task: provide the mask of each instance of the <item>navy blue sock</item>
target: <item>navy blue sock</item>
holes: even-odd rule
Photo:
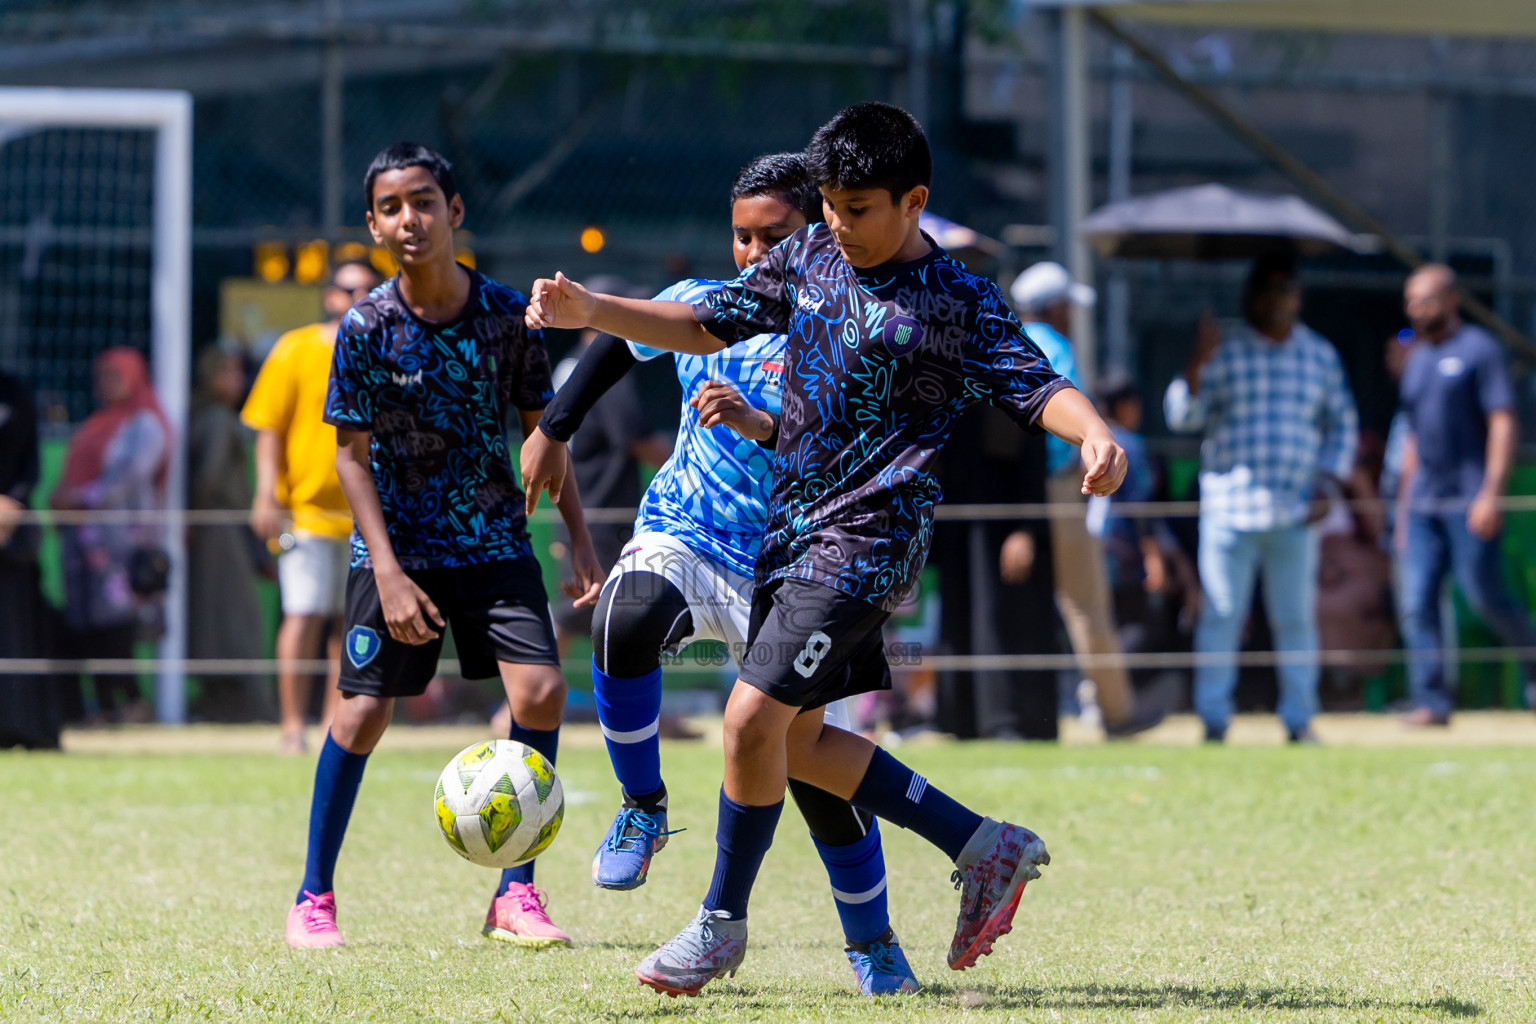
[[[536,730],[520,726],[514,720],[509,733],[509,738],[536,750],[554,765],[558,749],[559,729],[549,730]],[[534,877],[534,861],[516,867],[503,869],[496,894],[498,897],[504,894],[513,882],[532,885]]]
[[[957,860],[969,840],[983,821],[982,817],[944,794],[884,750],[877,747],[865,774],[850,802],[903,828],[910,829],[942,850],[952,860]]]
[[[317,761],[311,808],[305,873],[296,903],[306,899],[306,892],[318,895],[333,890],[335,866],[368,758],[368,754],[354,754],[341,747],[328,732]]]
[[[870,829],[862,838],[843,846],[830,846],[811,836],[827,870],[836,907],[848,942],[866,943],[880,936],[890,927],[886,871],[877,821],[871,821]]]
[[[591,673],[598,718],[615,774],[625,792],[632,798],[649,796],[662,788],[659,747],[659,723],[662,699],[662,671],[659,667],[642,676],[629,678],[610,676],[598,669],[594,658]]]
[[[770,846],[783,806],[783,800],[769,806],[751,806],[738,803],[726,797],[722,786],[719,801],[719,815],[717,829],[717,860],[710,888],[702,904],[708,910],[726,910],[734,921],[745,919],[751,890],[764,857]]]

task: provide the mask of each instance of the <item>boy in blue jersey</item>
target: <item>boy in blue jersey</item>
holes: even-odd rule
[[[725,760],[714,880],[694,922],[638,965],[637,978],[660,992],[693,994],[744,960],[747,898],[775,829],[788,776],[813,784],[928,839],[953,861],[962,903],[947,961],[954,970],[969,968],[1009,929],[1024,886],[1049,859],[1042,841],[1029,830],[970,811],[862,737],[823,724],[823,706],[872,685],[884,660],[879,628],[910,590],[930,546],[934,507],[942,496],[930,470],[957,417],[972,404],[987,401],[1029,429],[1042,428],[1082,449],[1084,493],[1111,494],[1125,475],[1125,456],[1089,401],[1051,370],[991,282],[969,273],[919,230],[918,218],[927,200],[932,163],[923,130],[907,112],[885,104],[865,103],[842,111],[816,133],[807,152],[828,223],[798,231],[734,281],[694,305],[597,296],[561,275],[535,284],[526,315],[530,328],[591,326],[656,347],[705,354],[765,332],[787,333],[784,392],[766,539],[756,570],[749,648],[725,712]]]
[[[652,856],[667,843],[667,790],[661,779],[658,733],[662,696],[660,657],[703,639],[722,641],[737,658],[743,653],[750,625],[752,574],[766,526],[785,346],[784,336],[765,334],[706,356],[675,356],[686,400],[676,449],[643,496],[633,535],[604,587],[593,618],[593,684],[600,722],[624,801],[593,861],[592,876],[599,887],[627,890],[644,884]],[[819,789],[792,779],[789,785],[825,864],[847,943],[845,950],[861,992],[876,995],[919,988],[889,923],[884,858],[874,817]],[[760,157],[739,174],[732,188],[733,252],[739,271],[758,262],[780,241],[821,217],[820,193],[810,181],[803,155],[784,153]],[[607,388],[641,361],[665,353],[604,335],[589,348],[522,448],[524,480],[550,480],[551,494],[561,493],[566,443]],[[688,279],[661,292],[662,300],[695,301],[722,283]],[[849,729],[842,700],[827,707],[826,720]]]
[[[369,229],[400,263],[401,273],[355,304],[344,317],[335,349],[324,419],[337,428],[337,470],[355,519],[344,613],[344,652],[339,684],[342,694],[316,768],[305,876],[287,920],[287,941],[296,948],[344,945],[336,923],[333,871],[367,759],[391,719],[395,698],[421,694],[436,670],[444,626],[451,623],[465,676],[502,679],[513,717],[512,736],[554,761],[565,694],[541,572],[527,536],[524,502],[511,468],[504,430],[514,407],[527,436],[553,392],[542,334],[525,328],[523,296],[455,262],[452,234],[465,215],[447,160],[424,147],[400,142],[377,155],[364,181]],[[532,949],[570,944],[568,937],[550,921],[530,863],[504,871],[482,933]],[[565,589],[583,602],[594,600],[602,578],[574,489],[558,503],[573,540],[574,580]]]

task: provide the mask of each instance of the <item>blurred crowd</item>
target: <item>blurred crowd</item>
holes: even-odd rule
[[[1222,741],[1248,675],[1231,655],[1241,650],[1274,650],[1274,707],[1292,742],[1310,742],[1326,679],[1338,693],[1384,666],[1399,644],[1408,651],[1405,723],[1420,728],[1446,724],[1457,703],[1444,652],[1453,631],[1444,616],[1446,579],[1506,646],[1536,648],[1531,616],[1503,579],[1503,507],[1518,440],[1505,352],[1484,330],[1461,319],[1457,277],[1444,265],[1420,267],[1405,284],[1406,331],[1386,343],[1383,370],[1400,379],[1400,407],[1386,440],[1361,439],[1353,396],[1335,346],[1306,326],[1295,260],[1278,252],[1253,263],[1235,324],[1202,319],[1186,366],[1161,397],[1168,427],[1201,438],[1197,517],[1162,515],[1155,506],[1174,494],[1166,465],[1143,440],[1144,387],[1122,371],[1083,381],[1070,339],[1074,310],[1094,305],[1096,293],[1053,262],[1029,267],[1009,289],[1026,332],[1057,369],[1096,399],[1131,461],[1125,486],[1111,498],[1084,499],[1076,450],[1053,438],[1026,435],[985,405],[962,421],[940,464],[949,504],[1053,505],[1053,515],[940,521],[926,575],[888,631],[897,688],[860,699],[858,725],[884,737],[936,729],[963,737],[1055,739],[1063,709],[1118,737],[1154,726],[1167,712],[1193,706],[1210,742]],[[210,344],[199,357],[188,437],[176,438],[137,350],[109,348],[95,362],[96,410],[75,432],[47,504],[63,513],[163,510],[170,453],[186,444],[189,508],[248,512],[248,520],[188,529],[189,658],[279,663],[275,691],[262,667],[198,677],[192,715],[207,721],[279,721],[283,749],[303,751],[306,720],[326,720],[332,703],[351,518],[334,469],[334,438],[320,417],[338,322],[352,303],[381,281],[369,263],[339,264],[322,296],[327,320],[284,334],[257,368],[237,349]],[[0,745],[56,746],[60,723],[138,722],[151,716],[130,660],[163,630],[169,561],[160,525],[107,516],[60,519],[63,608],[43,599],[39,559],[43,531],[17,514],[37,502],[40,479],[36,414],[26,383],[0,372],[0,658],[77,657],[123,663],[80,678],[17,672],[0,674]],[[634,508],[641,493],[642,468],[667,459],[672,442],[648,423],[632,380],[605,397],[571,445],[578,485],[589,508]],[[1095,659],[1081,671],[1034,666],[934,672],[914,652],[965,656],[1058,655],[1068,651]],[[268,650],[257,586],[263,578],[278,582],[282,618]],[[1194,653],[1193,672],[1125,664],[1118,655]],[[555,612],[563,654],[591,623],[568,602]],[[422,717],[463,708],[446,681],[417,704]],[[629,532],[624,525],[593,528],[602,557],[615,559]],[[327,659],[332,675],[317,691],[304,663]],[[1321,651],[1352,651],[1348,664],[1323,672]],[[678,715],[667,716],[669,735],[691,735]]]
[[[1127,506],[1170,499],[1168,473],[1140,436],[1143,410],[1140,384],[1120,372],[1101,380],[1095,395],[1133,466],[1122,490],[1069,515],[1079,469],[1073,452],[1053,439],[1021,439],[982,418],[944,454],[947,498],[957,502],[1053,503],[1050,521],[942,523],[934,554],[944,585],[943,652],[976,655],[1053,653],[1052,610],[1072,651],[1100,659],[1083,671],[957,671],[940,680],[937,725],[961,736],[1054,738],[1059,707],[1073,705],[1112,738],[1148,729],[1168,711],[1192,705],[1210,742],[1222,742],[1238,701],[1240,650],[1273,651],[1274,708],[1293,743],[1316,742],[1312,721],[1320,706],[1323,651],[1348,653],[1328,674],[1338,693],[1357,693],[1361,679],[1382,671],[1399,644],[1407,650],[1403,723],[1415,728],[1447,725],[1457,700],[1445,651],[1455,645],[1454,626],[1444,615],[1448,580],[1505,647],[1536,648],[1529,613],[1507,584],[1502,556],[1503,506],[1517,449],[1515,401],[1503,350],[1488,333],[1460,318],[1460,285],[1449,267],[1427,264],[1406,280],[1403,311],[1411,327],[1387,343],[1383,368],[1401,383],[1399,409],[1386,442],[1362,444],[1354,398],[1336,348],[1302,322],[1302,287],[1293,255],[1274,251],[1254,261],[1243,289],[1241,322],[1224,325],[1205,315],[1187,365],[1162,397],[1168,427],[1201,437],[1197,517],[1185,520]],[[1030,267],[1013,283],[1012,298],[1032,340],[1083,390],[1068,336],[1074,307],[1092,306],[1096,294],[1054,263]],[[1113,656],[1190,651],[1195,667],[1189,674],[1119,667]],[[1523,665],[1527,705],[1536,705],[1531,666]]]

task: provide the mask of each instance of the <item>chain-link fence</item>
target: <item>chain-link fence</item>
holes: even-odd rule
[[[438,147],[455,162],[469,209],[470,242],[487,271],[518,284],[557,265],[581,274],[618,273],[656,289],[683,273],[726,274],[722,197],[735,170],[761,152],[797,148],[835,108],[865,98],[899,101],[922,114],[937,149],[934,211],[1006,243],[998,255],[971,254],[984,272],[1006,274],[1052,251],[1050,167],[1060,148],[1051,121],[1053,34],[1048,15],[1005,3],[849,2],[582,4],[466,2],[191,5],[148,1],[106,6],[33,3],[4,15],[10,36],[38,43],[0,74],[14,82],[59,81],[66,59],[72,83],[175,81],[196,94],[196,323],[203,342],[219,333],[219,282],[251,273],[255,243],[365,237],[358,181],[373,152],[402,137]],[[1175,65],[1430,255],[1451,259],[1504,317],[1527,332],[1536,326],[1536,210],[1521,177],[1536,138],[1524,111],[1536,93],[1536,45],[1516,42],[1132,27]],[[1136,194],[1208,180],[1264,190],[1292,191],[1291,183],[1101,37],[1091,41],[1094,201],[1120,188]],[[1100,276],[1124,282],[1099,314],[1105,364],[1140,370],[1152,394],[1164,383],[1202,306],[1234,312],[1237,266],[1104,263]],[[1400,267],[1381,255],[1337,255],[1308,265],[1309,319],[1345,353],[1369,427],[1383,429],[1393,402],[1379,371],[1383,341],[1399,327]],[[17,248],[34,215],[7,215]],[[589,226],[602,231],[602,249],[587,252],[580,239]],[[62,404],[78,420],[86,398],[70,393]],[[39,207],[13,190],[10,206]]]
[[[725,274],[724,193],[735,171],[759,152],[802,147],[811,130],[842,104],[875,97],[912,106],[928,124],[938,158],[933,210],[1005,243],[999,256],[974,254],[981,271],[1006,274],[1052,251],[1050,167],[1060,150],[1050,118],[1055,38],[1049,16],[1020,4],[785,0],[775,3],[564,4],[435,0],[389,5],[361,0],[235,6],[147,1],[106,5],[25,4],[3,15],[7,35],[31,53],[0,60],[0,76],[14,82],[120,83],[175,82],[196,94],[196,322],[202,342],[219,333],[219,282],[251,272],[256,242],[364,239],[359,178],[373,152],[402,137],[441,148],[457,165],[477,257],[488,271],[518,284],[557,265],[581,274],[622,273],[641,287],[661,288],[682,273]],[[1536,94],[1536,45],[1514,42],[1130,26],[1194,82],[1202,84],[1425,252],[1452,260],[1517,328],[1536,329],[1536,210],[1521,177],[1536,140],[1526,109]],[[1094,202],[1110,198],[1118,180],[1134,194],[1208,180],[1264,190],[1293,190],[1284,178],[1100,36],[1090,45]],[[1100,276],[1124,281],[1125,294],[1099,311],[1104,364],[1144,371],[1150,394],[1162,385],[1202,305],[1233,312],[1239,267],[1103,264]],[[1309,264],[1310,320],[1345,352],[1370,427],[1383,428],[1393,402],[1379,372],[1382,344],[1399,326],[1400,268],[1384,256],[1340,255]],[[33,214],[6,214],[20,253]],[[77,420],[87,399],[70,393],[62,404]],[[595,225],[603,247],[587,252],[581,233]],[[47,208],[13,190],[9,207]]]
[[[89,411],[92,399],[92,359],[112,345],[127,345],[148,352],[150,333],[151,194],[153,182],[154,133],[89,129],[7,130],[0,128],[0,363],[30,380],[53,420],[79,422]]]
[[[180,87],[195,94],[194,317],[199,345],[231,329],[221,307],[228,279],[257,277],[257,247],[267,242],[290,255],[313,240],[366,242],[360,181],[375,151],[403,137],[436,147],[453,160],[468,209],[465,242],[484,271],[518,286],[559,267],[574,276],[616,275],[654,291],[684,275],[729,274],[727,189],[737,169],[762,152],[802,148],[813,129],[844,104],[878,98],[910,107],[927,125],[937,158],[932,210],[998,242],[961,254],[978,270],[1001,279],[1059,250],[1052,173],[1062,147],[1053,109],[1056,23],[1026,3],[847,0],[780,0],[770,3],[460,0],[332,0],[223,4],[144,0],[97,4],[19,3],[0,13],[0,82]],[[1523,180],[1536,146],[1536,43],[1128,26],[1161,55],[1429,255],[1450,260],[1489,304],[1518,328],[1536,334],[1536,202]],[[11,138],[0,129],[0,362],[30,377],[51,419],[77,423],[91,406],[89,360],[110,343],[144,347],[147,253],[139,240],[147,155],[135,133],[96,134],[90,154],[77,134],[52,131]],[[1209,180],[1257,190],[1294,191],[1286,179],[1100,35],[1089,48],[1093,202]],[[1160,396],[1187,358],[1201,311],[1236,315],[1242,265],[1104,260],[1098,264],[1100,364],[1130,369],[1141,387],[1154,448],[1168,461],[1167,498],[1193,497],[1194,443],[1165,436]],[[1400,327],[1403,268],[1381,254],[1338,253],[1303,263],[1307,320],[1341,350],[1372,451],[1380,451],[1397,399],[1383,354]],[[644,392],[658,424],[676,413],[663,371]],[[1528,550],[1524,516],[1511,516],[1511,566]],[[1504,681],[1478,699],[1510,703]],[[1519,375],[1523,409],[1529,407],[1529,379]],[[69,170],[87,156],[96,172]]]

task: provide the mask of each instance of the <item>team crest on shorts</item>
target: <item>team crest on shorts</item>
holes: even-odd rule
[[[364,626],[354,626],[346,636],[346,651],[349,661],[358,669],[364,668],[376,658],[382,647],[382,643],[378,635],[372,628]]]
[[[882,339],[887,348],[895,355],[902,356],[914,351],[921,342],[924,332],[921,323],[914,318],[903,315],[896,315],[887,320],[882,330]]]

